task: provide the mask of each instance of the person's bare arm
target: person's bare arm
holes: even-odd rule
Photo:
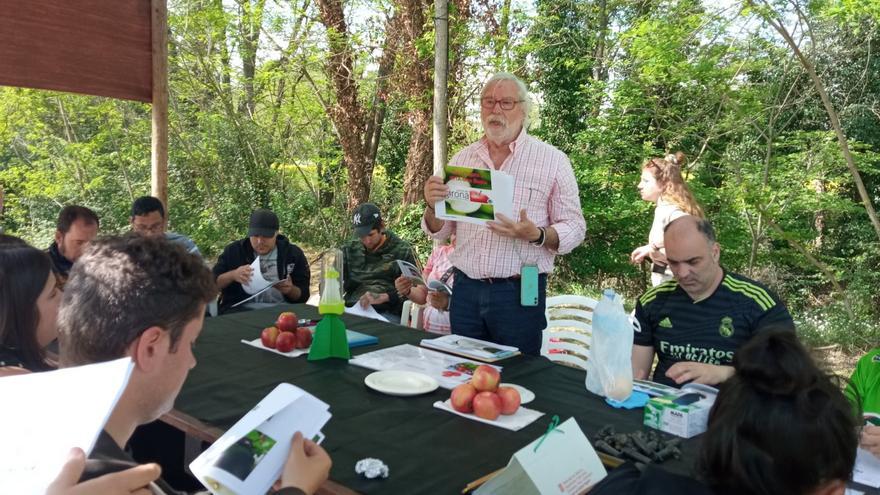
[[[253,269],[250,265],[242,265],[242,266],[224,273],[217,277],[217,285],[220,290],[224,289],[234,282],[237,282],[241,284],[246,284],[251,280]]]
[[[645,380],[649,379],[654,357],[654,348],[650,346],[633,345],[632,356],[633,378]]]

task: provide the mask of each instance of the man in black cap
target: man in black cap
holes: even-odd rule
[[[271,210],[259,209],[253,212],[250,217],[248,237],[229,244],[224,250],[213,269],[221,293],[219,309],[221,313],[229,310],[235,304],[249,297],[245,289],[251,282],[254,276],[253,262],[259,257],[260,274],[268,282],[275,285],[244,304],[245,309],[256,309],[284,302],[297,303],[305,303],[309,297],[310,270],[303,251],[283,236],[278,234],[279,226],[278,217]]]
[[[412,264],[416,264],[410,244],[385,228],[380,211],[376,205],[371,203],[363,203],[354,211],[352,219],[354,232],[358,239],[352,239],[343,246],[344,268],[344,295],[346,307],[358,303],[365,307],[369,305],[391,322],[399,321],[403,302],[398,295],[394,282],[401,272],[395,260],[403,260]]]

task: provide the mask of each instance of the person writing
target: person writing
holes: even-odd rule
[[[874,348],[859,360],[847,384],[845,391],[847,397],[860,417],[867,414],[872,415],[880,415],[880,348]],[[880,427],[873,424],[865,424],[861,431],[860,446],[864,449],[869,451],[876,457],[880,458]]]
[[[683,153],[679,152],[661,158],[651,158],[643,165],[638,189],[643,200],[656,203],[653,222],[648,237],[648,244],[635,248],[630,255],[631,262],[637,264],[648,258],[652,263],[651,276],[652,286],[656,286],[663,282],[672,279],[673,275],[667,264],[663,238],[664,229],[672,221],[687,214],[704,219],[704,213],[682,177],[681,170],[686,158]]]
[[[843,495],[854,466],[858,439],[856,419],[835,378],[820,370],[793,332],[786,329],[773,329],[758,335],[742,347],[733,359],[734,373],[721,389],[709,413],[707,431],[701,435],[700,451],[696,467],[697,479],[669,473],[651,464],[642,473],[630,462],[617,468],[589,491],[590,495],[680,495]]]
[[[632,355],[633,378],[646,379],[650,376],[655,354],[659,357],[651,380],[674,387],[689,382],[716,385],[728,379],[733,373],[732,361],[737,349],[763,330],[772,327],[783,327],[794,331],[794,323],[785,306],[772,291],[755,281],[723,269],[720,263],[721,248],[716,240],[714,228],[707,220],[692,216],[684,216],[668,224],[664,234],[667,260],[675,278],[650,289],[637,299],[635,312],[641,331],[635,333]]]

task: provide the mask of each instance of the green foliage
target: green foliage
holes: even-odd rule
[[[641,200],[635,188],[645,159],[681,150],[690,158],[684,169],[687,182],[718,230],[724,267],[766,282],[786,300],[808,343],[834,342],[854,351],[876,343],[880,333],[880,248],[813,83],[766,19],[798,20],[791,3],[775,1],[768,7],[725,8],[706,1],[633,2],[628,0],[535,0],[530,4],[491,1],[450,6],[450,38],[457,51],[450,55],[451,152],[480,137],[473,96],[487,72],[507,70],[524,76],[537,103],[530,132],[565,151],[571,158],[588,227],[585,244],[558,260],[550,291],[597,295],[603,287],[614,287],[632,301],[649,283],[648,267],[629,264],[629,252],[646,242],[654,206]],[[179,0],[170,3],[170,126],[169,203],[171,228],[191,236],[209,257],[245,233],[250,210],[267,206],[278,212],[285,235],[316,251],[337,245],[351,235],[347,205],[347,175],[341,147],[327,112],[336,105],[324,68],[329,49],[313,2],[242,2],[247,8],[221,1]],[[51,241],[56,213],[64,204],[83,203],[100,213],[103,233],[126,231],[131,199],[149,192],[150,108],[138,103],[14,88],[0,88],[0,182],[6,195],[1,227],[42,247]],[[880,204],[880,121],[875,103],[880,99],[878,1],[824,0],[801,5],[811,25],[798,27],[802,49],[825,83],[870,196]],[[403,206],[403,182],[411,132],[408,111],[429,100],[426,95],[406,96],[395,71],[391,91],[381,96],[386,109],[370,195],[383,211],[390,227],[426,258],[433,245],[420,229],[420,206]],[[400,9],[394,2],[362,0],[345,4],[361,99],[372,108],[378,59],[385,40],[385,16]],[[421,56],[433,52],[432,30],[415,42]],[[804,251],[830,271],[841,292]]]

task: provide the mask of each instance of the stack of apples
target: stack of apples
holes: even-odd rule
[[[486,365],[480,365],[474,372],[471,380],[454,388],[452,392],[450,401],[452,406],[456,411],[464,413],[472,413],[481,418],[495,421],[501,414],[510,415],[516,413],[522,401],[519,393],[515,388],[504,386],[499,386],[500,380],[500,372],[494,367]]]
[[[303,327],[298,327],[298,316],[293,312],[283,312],[278,316],[275,326],[268,327],[262,330],[261,337],[261,341],[264,346],[268,348],[275,349],[281,352],[289,352],[295,349],[304,349],[309,348],[312,342],[313,335],[309,328]]]

